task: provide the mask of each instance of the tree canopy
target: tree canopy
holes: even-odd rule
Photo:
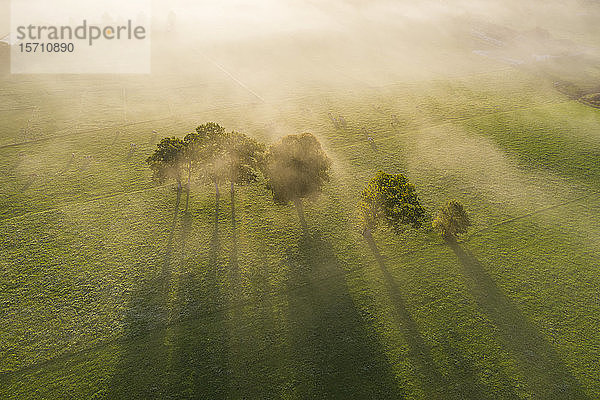
[[[432,222],[433,228],[439,231],[445,238],[454,238],[461,234],[466,233],[468,228],[471,224],[469,217],[461,204],[455,200],[449,200],[440,210],[436,215]]]
[[[176,137],[167,137],[169,138],[164,138],[158,143],[154,153],[149,156],[146,161],[153,172],[153,179],[162,183],[169,179],[174,179],[179,183],[181,182],[182,168],[184,163],[183,152],[185,144],[182,140]]]
[[[253,182],[258,179],[259,170],[264,161],[265,145],[242,133],[232,131],[224,136],[223,145],[224,152],[223,157],[224,168],[226,171],[226,179],[233,184],[241,185]]]
[[[286,204],[291,201],[296,202],[301,199],[320,192],[323,186],[330,178],[329,173],[331,162],[325,153],[316,137],[308,132],[296,135],[289,135],[282,138],[276,143],[270,146],[265,158],[264,171],[267,181],[267,187],[272,191],[274,202],[281,204]]]
[[[182,139],[174,137],[162,139],[154,153],[146,160],[153,172],[153,178],[158,181],[163,182],[168,179],[176,179],[178,183],[178,192],[181,188],[181,184],[184,174],[187,182],[186,212],[188,210],[191,182],[194,175],[202,180],[214,182],[215,186],[217,199],[219,195],[219,184],[225,180],[231,183],[232,197],[235,184],[241,185],[258,180],[259,172],[264,160],[265,145],[241,133],[234,131],[227,133],[223,127],[213,121],[197,126],[194,132],[189,133]]]
[[[186,146],[186,159],[195,165],[201,178],[218,183],[223,177],[225,173],[223,162],[223,147],[226,134],[225,129],[218,124],[213,122],[209,122],[198,126],[194,132],[187,134],[184,138],[184,142]]]
[[[363,219],[365,229],[371,230],[375,230],[378,226],[380,222],[384,222],[396,232],[401,232],[405,225],[409,225],[415,228],[419,228],[426,217],[426,212],[420,203],[415,188],[403,174],[388,174],[380,170],[376,174],[366,186],[361,195],[361,200],[359,204]]]

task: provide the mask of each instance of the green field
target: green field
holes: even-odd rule
[[[277,90],[269,90],[267,77],[247,74],[256,65],[228,63],[227,48],[213,54],[232,70],[229,77],[213,64],[198,61],[194,75],[165,66],[148,76],[68,76],[46,77],[4,75],[0,83],[0,390],[1,399],[176,399],[183,398],[312,399],[600,399],[600,112],[555,89],[549,73],[509,66],[460,50],[461,62],[474,68],[443,75],[432,69],[403,80],[344,69],[341,63],[326,63],[331,81],[325,86],[319,76],[299,82],[297,72],[314,65],[314,58],[292,70],[276,68]],[[193,185],[189,214],[176,207],[174,184],[154,184],[145,161],[160,136],[183,136],[206,121],[215,121],[270,144],[282,135],[307,131],[318,137],[333,163],[331,181],[320,196],[304,203],[308,230],[303,230],[293,207],[275,205],[263,182],[237,188],[234,198],[225,187],[216,199],[213,186]],[[357,203],[364,185],[379,169],[408,176],[430,214],[452,197],[462,202],[474,225],[461,241],[451,245],[430,229],[408,230],[400,236],[386,229],[374,233],[376,248],[371,248],[361,234]],[[327,117],[330,112],[349,121],[347,129],[336,129]],[[374,138],[375,148],[364,139],[363,128]],[[230,77],[248,77],[242,85]],[[390,125],[394,114],[400,124]]]

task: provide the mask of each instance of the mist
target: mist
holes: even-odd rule
[[[0,398],[83,398],[457,398],[600,398],[599,329],[600,188],[600,0],[393,1],[389,0],[293,0],[151,1],[151,11],[125,7],[127,15],[101,17],[110,22],[125,18],[150,22],[150,73],[11,73],[11,36],[9,0],[0,0],[0,340]],[[470,219],[453,225],[452,204]],[[65,16],[48,1],[43,10],[57,19]],[[413,225],[396,229],[400,219],[414,212]],[[73,7],[85,15],[87,2],[72,0]],[[383,218],[379,224],[365,224],[364,215]],[[82,56],[77,61],[86,67],[94,63]],[[402,202],[408,186],[412,203]]]
[[[598,3],[593,1],[543,2],[494,1],[484,2],[450,1],[401,2],[397,1],[335,1],[324,4],[310,1],[248,1],[194,2],[181,0],[172,2],[153,1],[152,6],[152,73],[148,76],[132,76],[129,82],[152,82],[152,87],[165,89],[194,85],[208,85],[216,94],[239,99],[246,97],[259,101],[279,101],[290,96],[309,96],[315,88],[337,92],[452,77],[461,77],[506,68],[519,68],[546,75],[552,80],[577,78],[579,85],[591,85],[597,71],[599,52],[596,40],[600,34],[600,29],[595,22],[600,14]],[[36,78],[42,84],[51,87],[56,78]],[[7,31],[7,21],[2,21],[0,31]]]

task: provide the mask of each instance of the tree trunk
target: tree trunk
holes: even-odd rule
[[[218,220],[219,216],[218,217],[219,209],[219,200],[220,198],[219,185],[217,180],[214,180],[215,188],[215,220],[217,224]]]
[[[308,230],[307,224],[304,216],[304,212],[302,204],[302,200],[299,198],[297,198],[293,200],[300,222],[302,227],[305,232]]]
[[[373,238],[371,229],[367,227],[363,230],[363,236],[367,242],[377,261],[381,268],[385,270],[385,264],[383,256],[381,255]]]
[[[173,219],[173,223],[175,223],[177,216],[181,198],[182,187],[180,178],[177,181],[177,193],[175,209]]]
[[[231,205],[231,215],[232,223],[235,229],[235,189],[233,181],[231,183],[230,181],[230,185]]]
[[[368,240],[373,240],[372,235],[371,229],[367,227],[365,227],[362,233],[364,237]]]
[[[180,203],[182,187],[181,181],[179,178],[177,181],[177,196],[176,205],[177,209]]]
[[[190,190],[191,172],[192,172],[191,165],[188,168],[188,174],[186,192],[187,190],[186,198],[186,202],[185,211],[187,214],[188,210],[189,202]]]

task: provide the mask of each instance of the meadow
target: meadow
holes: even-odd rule
[[[197,62],[194,82],[171,66],[141,77],[63,76],[57,78],[5,75],[0,87],[0,399],[106,398],[111,399],[241,398],[440,399],[592,399],[600,397],[600,171],[600,112],[558,91],[546,73],[507,65],[464,51],[461,63],[478,66],[473,70],[397,81],[354,74],[334,63],[327,64],[338,81],[297,83],[296,70],[279,69],[277,92],[261,91],[264,77],[237,82],[232,77],[247,76],[242,66],[225,75],[216,63]],[[333,163],[331,181],[320,196],[304,203],[308,228],[303,230],[293,207],[275,205],[263,182],[237,188],[234,198],[225,187],[217,198],[212,185],[193,185],[189,214],[176,207],[174,184],[154,184],[145,160],[161,137],[184,135],[206,121],[214,121],[270,144],[282,135],[308,131],[318,137]],[[408,176],[430,214],[451,198],[461,201],[474,223],[467,236],[451,244],[428,228],[396,234],[386,228],[374,233],[376,247],[370,247],[361,234],[357,203],[363,186],[379,169]],[[349,125],[342,130],[332,124],[328,115],[343,116]]]

